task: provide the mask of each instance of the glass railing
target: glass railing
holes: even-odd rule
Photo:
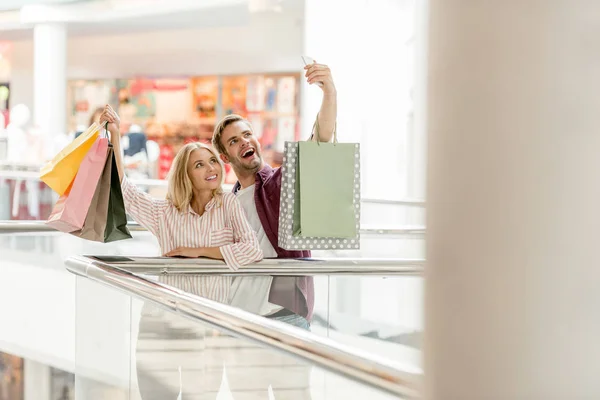
[[[411,349],[419,348],[422,325],[422,279],[418,276],[367,275],[364,271],[359,275],[314,276],[315,302],[313,325],[313,332],[335,335],[335,332],[343,332],[357,338],[404,344]],[[42,290],[50,295],[55,292],[53,286],[58,286],[60,297],[66,305],[70,300],[67,294],[73,289],[72,277],[65,274],[64,262],[74,254],[157,256],[157,242],[148,232],[133,232],[133,240],[103,244],[90,242],[65,234],[55,232],[39,233],[34,232],[24,233],[21,225],[21,234],[13,230],[9,233],[0,234],[0,249],[3,280],[7,289],[20,288],[18,292],[25,296],[29,291],[33,297]],[[404,262],[414,260],[419,264],[423,258],[424,239],[421,234],[362,234],[362,249],[360,253],[350,251],[333,253],[325,251],[313,254],[315,258],[328,257],[379,258],[383,256]],[[48,308],[48,314],[60,315],[69,312],[70,308],[61,306],[58,312]],[[27,277],[40,277],[40,284],[35,283],[35,279],[25,285]],[[151,274],[157,274],[154,267],[140,272]],[[7,295],[6,301],[10,303],[15,296],[4,290]],[[46,283],[50,281],[54,282],[48,289]],[[18,320],[15,324],[20,325],[26,322]],[[176,268],[171,268],[172,273],[180,271]],[[69,321],[69,317],[65,316],[60,319]],[[37,329],[43,326],[35,324]]]
[[[311,323],[311,332],[319,337],[332,339],[337,343],[403,362],[412,367],[421,368],[422,296],[422,280],[418,273],[422,268],[424,248],[423,228],[409,226],[391,229],[367,228],[362,232],[362,251],[313,253],[314,258],[335,257],[354,257],[358,262],[360,269],[351,259],[334,263],[328,260],[328,266],[312,260],[303,266],[305,273],[313,275],[315,296],[314,313]],[[4,222],[0,240],[1,266],[4,273],[0,298],[5,304],[15,304],[0,335],[0,343],[15,345],[10,348],[0,349],[29,357],[67,371],[75,372],[75,350],[71,344],[82,337],[72,328],[83,318],[76,300],[81,294],[81,290],[75,296],[75,276],[65,270],[64,263],[72,254],[158,256],[156,240],[147,232],[134,230],[132,240],[107,244],[88,242],[68,235],[50,231],[42,232],[38,220],[9,227]],[[117,266],[144,278],[156,281],[166,274],[191,274],[195,272],[222,274],[229,272],[222,264],[215,262],[209,270],[205,260],[196,272],[189,266],[174,265],[160,266],[150,263],[136,263]],[[101,374],[92,374],[93,378],[81,382],[80,388],[125,387],[111,377],[114,373],[108,368]],[[141,300],[130,300],[125,308],[130,310],[127,318],[134,332],[143,307],[134,305]],[[101,305],[104,294],[90,297],[90,301],[101,302],[96,307],[100,310],[115,309],[123,304]],[[263,269],[257,268],[245,274],[272,274],[272,267],[265,260]],[[45,298],[44,302],[17,301],[18,299]],[[131,310],[137,310],[138,316],[131,316]],[[377,258],[370,267],[369,258]],[[287,271],[287,275],[300,273]],[[80,333],[84,326],[78,324]],[[278,274],[285,275],[280,268]],[[41,336],[35,332],[46,332]],[[291,265],[293,271],[298,267]]]
[[[372,399],[413,398],[418,396],[421,366],[419,345],[401,342],[397,317],[402,311],[390,309],[388,302],[398,303],[398,299],[384,298],[375,306],[383,312],[370,314],[359,323],[370,302],[348,303],[349,296],[339,289],[348,286],[352,292],[356,285],[382,290],[378,285],[401,286],[403,278],[417,280],[422,267],[421,263],[396,260],[381,261],[353,260],[305,261],[264,261],[236,276],[216,262],[161,264],[165,260],[147,259],[100,261],[94,258],[78,257],[67,261],[68,269],[77,274],[76,307],[76,399],[91,399],[341,399],[367,398]],[[315,280],[315,316],[308,331],[180,290],[161,282],[173,275],[229,284],[231,279],[261,277],[267,270],[276,271],[279,276],[297,276],[302,269]],[[357,307],[358,313],[348,310]]]

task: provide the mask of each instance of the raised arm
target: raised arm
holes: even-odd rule
[[[323,84],[319,86],[323,92],[323,97],[321,107],[318,115],[319,133],[319,140],[322,142],[328,142],[332,139],[337,117],[337,93],[330,69],[327,65],[315,63],[305,66],[305,75],[309,84],[313,84],[319,82]],[[316,141],[316,135],[310,139]]]
[[[118,115],[111,106],[107,104],[101,114],[99,122],[103,129],[105,125],[108,122],[107,128],[110,133],[110,140],[113,146],[119,175],[121,182],[125,176],[124,169],[124,164],[122,154],[120,139],[121,139],[120,130],[120,119]]]
[[[123,159],[121,149],[119,125],[120,121],[119,117],[109,104],[106,106],[100,118],[100,123],[102,127],[108,122],[107,128],[110,134],[121,184],[126,211],[141,225],[155,235],[158,235],[159,218],[164,212],[168,204],[166,200],[160,200],[152,198],[149,194],[144,192],[128,180],[125,175]]]

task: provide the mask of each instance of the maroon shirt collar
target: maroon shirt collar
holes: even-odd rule
[[[263,183],[273,174],[275,170],[269,165],[265,163],[264,162],[263,168],[256,173],[255,179],[255,183],[258,184],[259,182]],[[233,193],[237,193],[241,188],[241,185],[238,180],[234,185],[232,191]]]

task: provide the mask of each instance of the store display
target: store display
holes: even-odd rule
[[[277,94],[276,80],[273,78],[266,78],[265,81],[265,87],[266,91],[265,100],[265,111],[273,111],[275,110]]]
[[[296,82],[294,77],[283,77],[278,80],[277,99],[277,112],[284,114],[289,114],[294,113],[295,102]]]
[[[247,115],[246,102],[246,90],[248,77],[244,76],[235,76],[231,77],[223,77],[222,106],[224,115],[234,114]]]
[[[0,400],[24,400],[24,359],[20,357],[5,353],[0,352]]]
[[[0,82],[0,111],[5,111],[9,110],[10,104],[10,84],[7,82]]]
[[[70,103],[71,114],[69,118],[70,129],[74,131],[82,131],[77,127],[89,126],[90,118],[96,109],[103,106],[108,103],[112,104],[116,104],[116,88],[115,81],[105,80],[99,80],[89,81],[77,80],[75,81],[70,81],[68,85],[68,99]]]
[[[159,146],[160,149],[158,163],[158,179],[167,179],[170,168],[175,156],[175,152],[172,146],[163,144]]]
[[[246,108],[248,113],[259,112],[264,110],[265,100],[265,80],[264,76],[252,76],[248,78],[246,93],[247,91],[246,102]]]
[[[52,367],[50,367],[51,399],[62,400],[74,400],[75,392],[75,375],[69,372]]]
[[[250,123],[252,125],[254,134],[259,140],[260,141],[263,135],[263,118],[261,114],[255,113],[250,113],[247,115],[247,119]]]
[[[262,134],[260,140],[261,146],[263,150],[273,149],[275,143],[278,127],[277,118],[266,118],[263,125],[262,130]]]
[[[150,79],[137,78],[133,80],[117,80],[118,106],[118,112],[122,120],[127,122],[132,123],[139,118],[143,119],[155,116],[156,112],[156,103],[155,96],[156,84],[154,80]]]
[[[191,83],[189,79],[158,79],[153,82],[153,96],[155,109],[154,118],[157,122],[186,121],[191,121],[194,117],[194,112],[192,108],[193,101],[191,93],[192,87]]]
[[[282,158],[283,142],[298,139],[299,104],[298,99],[300,74],[256,74],[250,75],[193,77],[188,79],[174,78],[148,79],[144,78],[95,81],[69,81],[69,97],[71,113],[69,120],[71,129],[75,130],[78,125],[89,126],[89,119],[94,109],[107,103],[118,107],[123,135],[131,133],[132,127],[138,126],[147,139],[158,144],[158,158],[154,160],[154,167],[150,172],[150,178],[166,179],[175,154],[186,143],[200,141],[210,144],[215,125],[220,118],[232,113],[240,114],[249,120],[262,147],[265,161],[279,167]],[[226,183],[235,183],[235,175],[229,172],[226,176]]]
[[[280,117],[278,120],[278,126],[276,138],[276,142],[274,147],[275,151],[280,152],[284,152],[284,145],[286,141],[295,141],[296,121],[296,117]]]
[[[194,110],[199,118],[204,119],[208,119],[213,121],[216,119],[218,98],[219,94],[219,83],[217,77],[200,77],[196,78],[192,78],[191,81],[193,93],[193,100],[195,105]]]

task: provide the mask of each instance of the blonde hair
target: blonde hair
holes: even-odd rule
[[[193,195],[193,185],[188,173],[187,168],[191,153],[196,150],[203,149],[209,150],[216,159],[221,167],[221,181],[219,187],[213,191],[213,196],[217,202],[217,206],[221,206],[223,191],[222,186],[224,182],[225,169],[223,164],[216,153],[211,147],[199,142],[194,142],[186,145],[179,151],[174,160],[168,175],[168,190],[166,199],[171,202],[176,209],[180,212],[186,211],[192,201]]]
[[[252,127],[250,122],[241,116],[236,114],[230,114],[225,117],[216,125],[213,133],[212,142],[213,147],[221,154],[226,156],[228,155],[227,151],[221,141],[222,135],[226,127],[235,122],[242,121],[246,123],[252,131]]]

